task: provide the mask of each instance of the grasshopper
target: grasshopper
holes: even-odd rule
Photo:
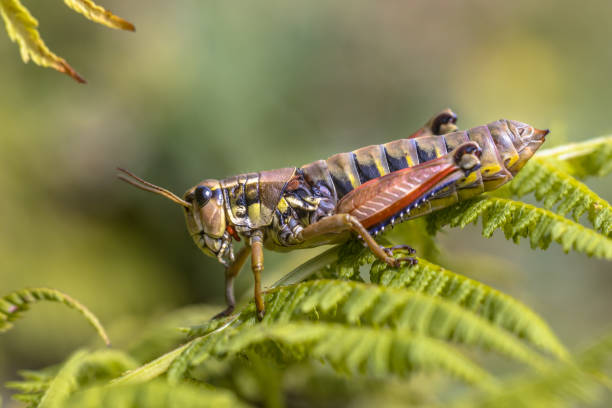
[[[301,166],[238,175],[220,180],[206,179],[188,190],[182,198],[167,190],[150,183],[123,169],[119,178],[137,187],[166,197],[183,207],[188,231],[196,244],[205,254],[217,258],[225,267],[225,293],[227,308],[215,317],[228,316],[235,308],[234,280],[249,257],[255,282],[254,295],[258,319],[263,318],[265,309],[261,289],[261,273],[264,266],[263,249],[283,251],[344,242],[357,235],[379,259],[396,268],[403,262],[416,263],[412,257],[397,258],[392,255],[395,248],[384,248],[373,239],[377,234],[399,222],[421,216],[501,186],[511,180],[542,144],[549,131],[537,129],[525,123],[503,119],[463,131],[457,131],[457,116],[448,108],[435,116],[410,137],[379,145],[372,145]],[[234,254],[233,241],[245,241],[244,247]],[[414,252],[409,246],[402,246],[409,254]]]

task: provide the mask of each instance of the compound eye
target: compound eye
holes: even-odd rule
[[[195,190],[194,192],[196,201],[199,206],[202,207],[208,203],[212,196],[213,195],[211,189],[205,186],[198,186]]]

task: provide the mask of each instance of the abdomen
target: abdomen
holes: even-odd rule
[[[401,139],[384,144],[367,146],[350,152],[336,154],[326,160],[321,160],[302,167],[306,178],[311,183],[323,183],[333,191],[336,202],[349,192],[366,182],[380,177],[391,172],[414,166],[429,161],[446,154],[461,144],[470,140],[475,141],[482,149],[481,170],[474,172],[454,185],[442,190],[420,207],[410,213],[410,217],[416,217],[447,206],[479,194],[486,190],[492,190],[511,179],[495,144],[504,138],[507,128],[504,121],[497,121],[484,126],[475,127],[466,131],[460,131],[438,136],[428,136],[409,139]],[[506,154],[518,157],[517,153],[504,150]]]

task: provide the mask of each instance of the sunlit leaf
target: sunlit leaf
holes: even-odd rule
[[[49,67],[66,74],[82,84],[86,82],[65,60],[54,53],[46,46],[38,31],[38,22],[19,0],[0,0],[0,13],[5,23],[9,38],[18,44],[22,58],[25,63],[31,60],[36,64],[45,67]],[[66,5],[93,21],[114,28],[134,31],[135,29],[133,25],[99,6],[90,0],[65,0]]]
[[[90,20],[107,26],[112,28],[132,31],[136,31],[133,24],[117,16],[90,0],[64,0],[66,5],[75,11],[83,15]]]
[[[82,83],[86,82],[64,59],[56,55],[46,46],[37,29],[38,22],[21,3],[19,0],[0,0],[0,12],[4,20],[7,30],[9,36],[12,41],[18,43],[22,59],[26,63],[31,60],[36,64],[45,67],[50,67],[68,75],[77,81]]]

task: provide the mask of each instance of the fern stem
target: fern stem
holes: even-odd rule
[[[235,315],[220,327],[204,336],[192,340],[170,351],[150,362],[127,372],[119,377],[112,380],[110,384],[114,385],[123,384],[131,384],[149,381],[165,373],[176,358],[177,357],[195,343],[206,336],[211,336],[224,330],[232,324],[240,315]]]

